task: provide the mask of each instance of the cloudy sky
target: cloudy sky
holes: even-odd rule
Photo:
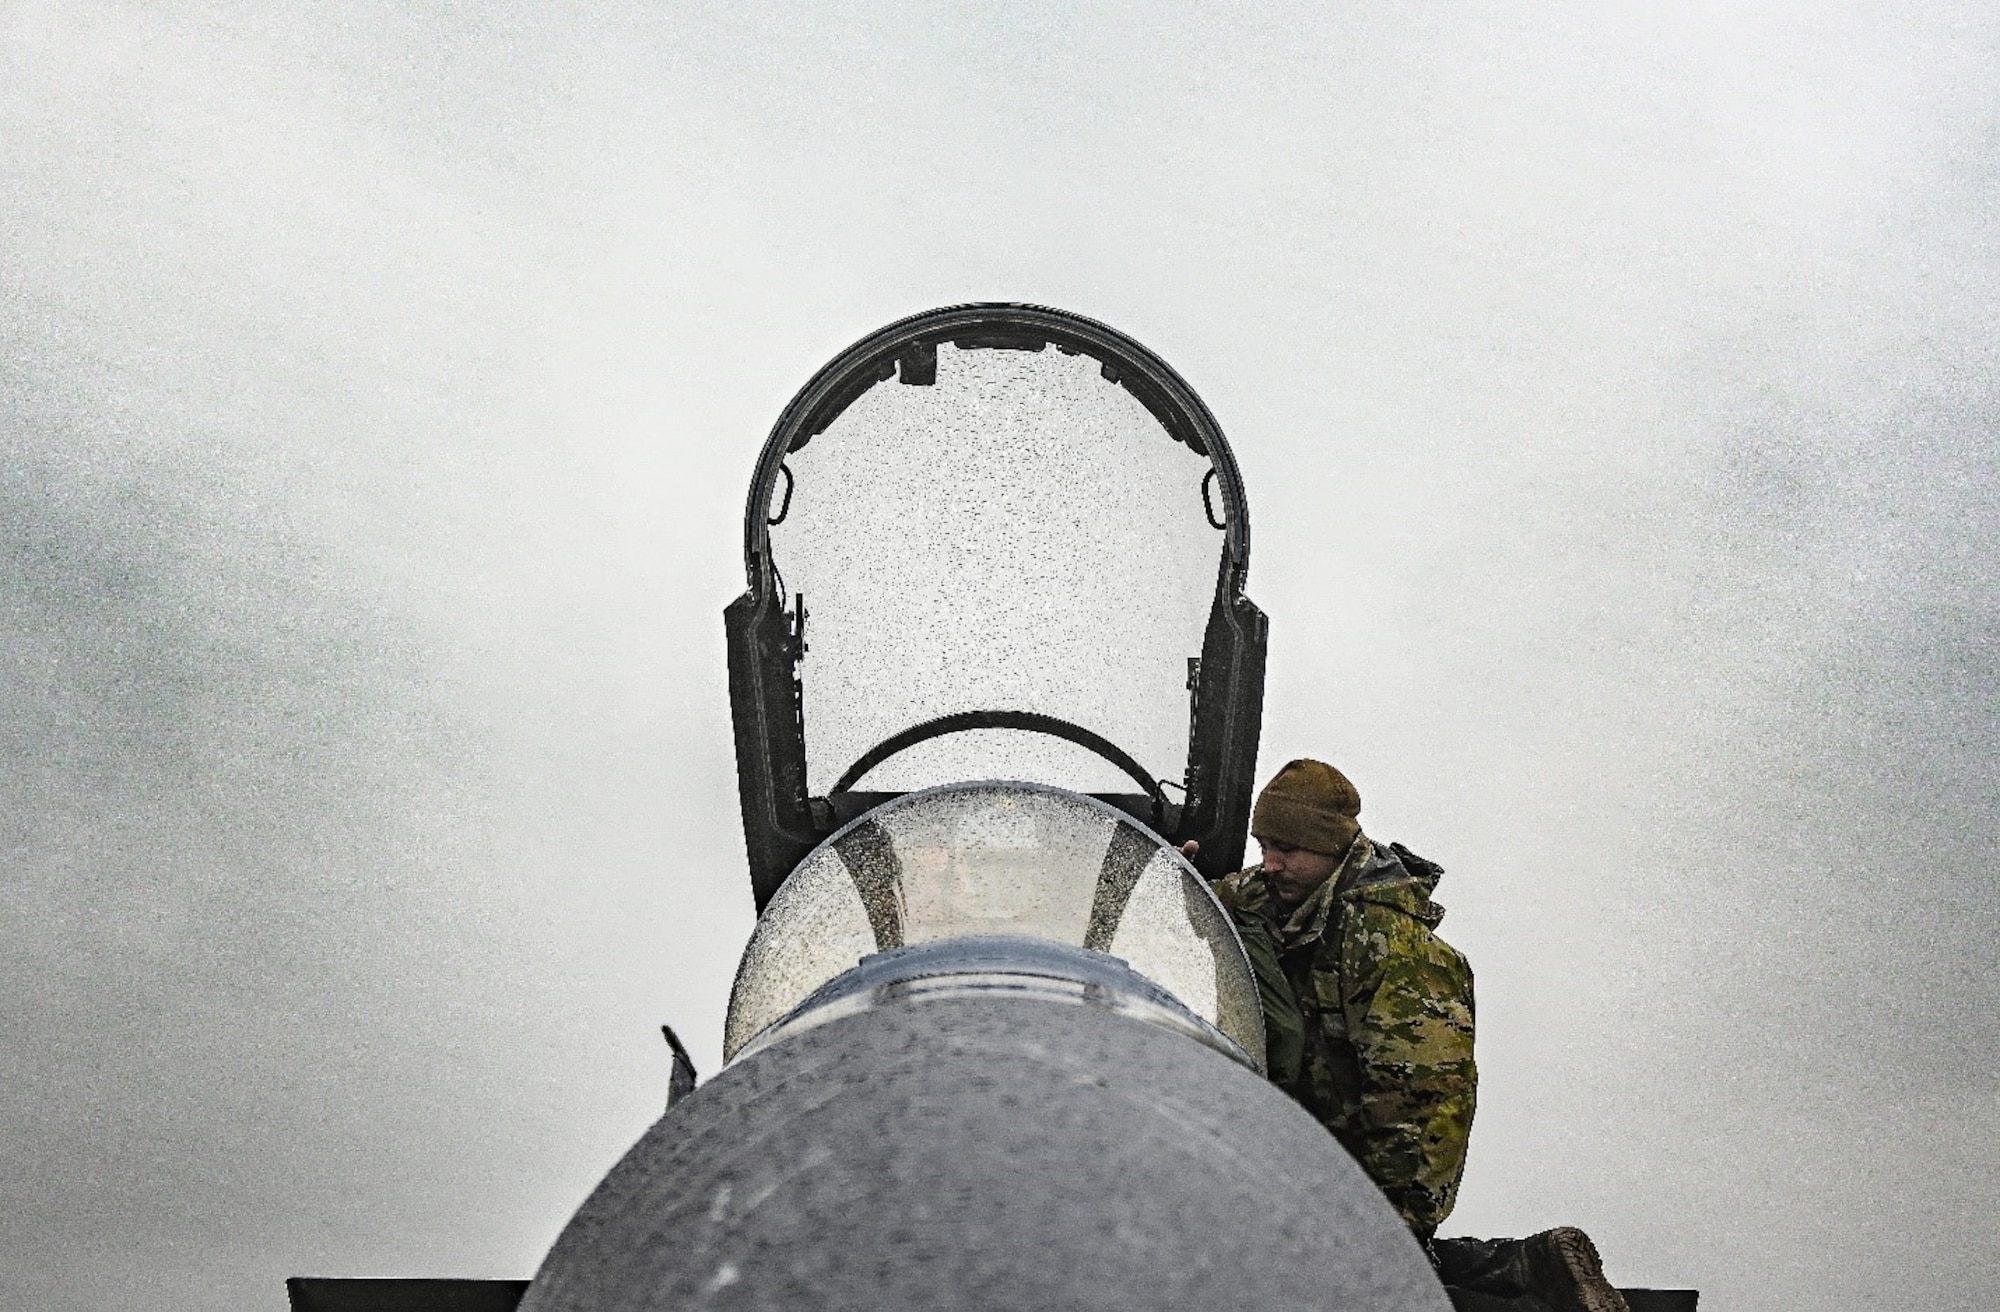
[[[1444,864],[1445,931],[1478,968],[1484,1084],[1459,1233],[1586,1225],[1621,1282],[1698,1285],[1712,1309],[1986,1308],[2000,1279],[2000,882],[2000,439],[2000,16],[1982,4],[936,5],[8,3],[0,4],[0,990],[0,1304],[25,1310],[281,1308],[286,1274],[526,1276],[585,1192],[659,1109],[671,1020],[713,1071],[731,970],[751,923],[728,737],[720,609],[741,587],[741,499],[760,440],[790,394],[835,350],[894,317],[966,299],[1034,300],[1104,319],[1166,356],[1215,409],[1243,464],[1256,534],[1250,592],[1273,617],[1263,773],[1301,753],[1335,759],[1358,781],[1367,826]]]

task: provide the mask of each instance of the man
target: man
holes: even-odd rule
[[[1358,790],[1339,770],[1315,760],[1295,760],[1282,769],[1258,797],[1250,828],[1262,851],[1262,863],[1219,881],[1216,893],[1235,918],[1259,981],[1265,1017],[1270,1077],[1326,1126],[1365,1169],[1432,1254],[1456,1308],[1515,1312],[1627,1312],[1624,1300],[1604,1279],[1594,1249],[1582,1231],[1567,1226],[1521,1241],[1432,1238],[1453,1206],[1463,1171],[1476,1100],[1473,976],[1468,962],[1434,933],[1444,910],[1430,899],[1443,870],[1398,844],[1379,845],[1360,831]]]

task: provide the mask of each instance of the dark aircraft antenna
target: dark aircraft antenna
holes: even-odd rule
[[[976,304],[929,311],[885,327],[850,347],[822,368],[790,402],[765,443],[749,492],[745,523],[746,592],[724,611],[742,816],[755,903],[760,912],[798,862],[840,825],[896,794],[848,792],[867,767],[915,742],[974,724],[913,726],[875,746],[824,798],[809,795],[799,662],[804,652],[803,599],[792,612],[772,554],[769,529],[788,514],[794,482],[785,459],[820,434],[869,389],[893,377],[913,386],[936,383],[939,347],[1039,352],[1048,346],[1097,360],[1102,377],[1128,391],[1173,439],[1210,462],[1200,488],[1205,516],[1223,534],[1216,584],[1199,658],[1190,658],[1188,752],[1182,781],[1151,781],[1119,747],[1065,721],[1001,711],[968,711],[967,717],[1018,715],[1007,727],[1054,734],[1086,746],[1143,782],[1141,793],[1096,795],[1179,843],[1198,841],[1197,869],[1213,879],[1240,867],[1246,839],[1261,713],[1268,620],[1244,593],[1249,553],[1249,525],[1243,480],[1220,428],[1199,396],[1168,364],[1131,338],[1100,323],[1059,310],[1019,304]],[[1179,802],[1167,801],[1162,782],[1183,794]]]

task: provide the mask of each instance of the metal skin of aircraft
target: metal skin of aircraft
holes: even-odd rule
[[[529,1283],[292,1281],[294,1308],[659,1312],[684,1309],[1301,1309],[1443,1312],[1451,1306],[1422,1249],[1381,1194],[1320,1124],[1264,1078],[1262,1013],[1247,956],[1207,883],[1242,864],[1262,703],[1266,620],[1244,594],[1249,541],[1243,484],[1220,428],[1193,390],[1156,355],[1106,326],[1050,308],[991,303],[930,311],[874,332],[826,365],[784,410],[759,459],[746,515],[747,592],[725,611],[741,806],[757,925],[737,972],[719,1074],[698,1087],[679,1042],[667,1110],[584,1201]],[[1185,746],[1176,779],[1159,778],[1163,754]]]

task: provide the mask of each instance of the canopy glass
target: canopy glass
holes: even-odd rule
[[[1261,1063],[1263,1036],[1256,983],[1233,928],[1204,881],[1159,837],[1108,805],[1072,793],[1020,784],[979,783],[943,787],[889,801],[818,848],[798,867],[766,908],[739,967],[724,1034],[727,1057],[799,1007],[814,991],[873,954],[940,940],[1008,935],[1042,940],[1117,956]]]
[[[870,748],[909,727],[960,711],[1038,711],[1089,730],[1128,753],[1149,778],[1181,782],[1186,757],[1189,660],[1200,655],[1224,539],[1203,511],[1203,483],[1211,462],[1173,439],[1131,392],[1106,378],[1098,360],[1059,349],[966,349],[947,343],[936,348],[934,375],[918,386],[886,381],[858,396],[825,430],[788,456],[769,511],[771,552],[789,601],[806,610],[800,677],[807,791],[823,797]],[[1087,791],[1132,791],[1132,781],[1098,754],[1058,738],[1011,728],[984,728],[931,739],[889,757],[852,783],[872,791],[904,791],[967,778],[1027,779]]]

